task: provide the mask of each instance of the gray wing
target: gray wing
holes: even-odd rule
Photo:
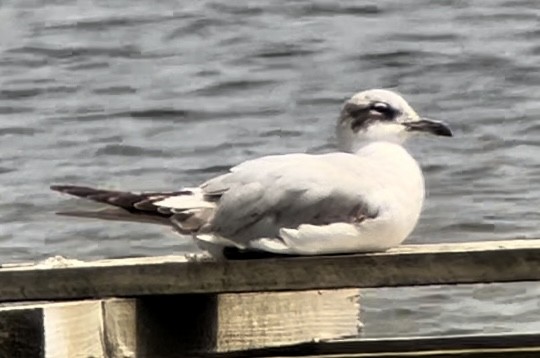
[[[302,224],[324,225],[339,222],[359,222],[368,218],[376,218],[379,208],[368,201],[363,192],[365,188],[359,178],[359,158],[344,152],[324,155],[292,154],[266,157],[246,162],[232,169],[231,173],[212,179],[201,186],[206,194],[220,196],[219,203],[212,221],[210,230],[244,245],[251,240],[263,237],[277,237],[280,228],[295,228]]]

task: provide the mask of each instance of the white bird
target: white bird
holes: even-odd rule
[[[450,129],[442,122],[421,118],[401,96],[388,90],[374,89],[357,93],[344,104],[337,125],[337,138],[341,152],[325,154],[288,154],[262,157],[244,162],[224,174],[211,179],[196,188],[185,188],[178,191],[137,193],[96,189],[69,185],[55,185],[50,189],[111,205],[100,212],[81,211],[61,213],[67,215],[164,224],[172,226],[176,231],[193,236],[199,247],[219,257],[225,248],[292,255],[315,255],[382,251],[400,244],[409,236],[418,221],[424,200],[424,179],[419,165],[401,144],[414,133],[426,132],[441,136],[452,136]]]

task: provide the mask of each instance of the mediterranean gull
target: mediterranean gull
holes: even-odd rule
[[[419,218],[424,199],[424,179],[419,165],[401,144],[414,133],[425,132],[440,136],[452,136],[450,129],[442,122],[421,118],[401,96],[389,90],[374,89],[357,93],[344,103],[337,125],[337,136],[340,152],[324,154],[289,154],[268,156],[246,161],[232,168],[229,172],[206,181],[197,188],[185,188],[178,191],[138,193],[97,189],[67,185],[54,185],[50,189],[110,205],[99,211],[76,211],[60,213],[66,215],[114,220],[156,223],[172,226],[179,233],[192,236],[199,247],[217,258],[227,249],[289,255],[315,255],[383,251],[402,243],[413,230]]]

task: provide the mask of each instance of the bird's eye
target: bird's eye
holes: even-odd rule
[[[388,118],[392,118],[395,116],[396,112],[391,106],[386,103],[382,102],[374,102],[370,107],[370,109],[379,113]]]

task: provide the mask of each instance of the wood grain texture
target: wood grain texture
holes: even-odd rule
[[[206,354],[210,352],[226,352],[276,346],[295,343],[316,341],[322,339],[339,339],[359,335],[359,306],[357,289],[299,292],[290,293],[272,292],[256,294],[250,293],[207,295],[179,295],[146,297],[138,300],[137,307],[137,356],[166,358],[184,356],[192,357],[196,354]]]
[[[107,357],[124,358],[137,358],[136,354],[137,334],[137,324],[136,299],[108,299],[106,300],[101,300],[101,313],[103,325],[102,331],[103,333],[103,349]]]
[[[305,291],[295,292],[272,292],[229,294],[222,294],[218,295],[217,337],[215,351],[221,352],[286,345],[295,343],[316,341],[358,336],[361,326],[359,317],[360,313],[359,289],[345,289],[343,290]]]
[[[487,349],[483,350],[477,349],[455,350],[435,351],[425,351],[417,352],[413,351],[403,352],[379,353],[351,353],[347,354],[315,355],[305,355],[299,356],[295,355],[296,357],[311,358],[538,358],[540,355],[540,349],[523,348],[511,348],[509,349]],[[267,356],[264,358],[283,358],[287,356]]]
[[[248,293],[213,295],[177,295],[149,296],[139,299],[114,299],[38,304],[6,307],[0,314],[0,357],[65,358],[125,358],[146,357],[175,358],[277,346],[287,344],[317,341],[323,339],[339,339],[358,335],[359,313],[358,289],[329,291]]]
[[[216,358],[268,358],[272,357],[339,358],[368,358],[411,357],[436,358],[449,357],[456,358],[473,357],[478,358],[501,357],[519,357],[527,358],[540,356],[540,333],[529,333],[525,334],[466,335],[437,337],[413,337],[356,339],[326,342],[311,342],[293,345],[228,353],[210,356]]]
[[[0,357],[20,358],[111,358],[135,358],[135,337],[134,310],[130,311],[129,306],[135,306],[134,300],[108,300],[50,303],[41,303],[33,305],[9,305],[0,309]]]
[[[103,331],[103,327],[101,307],[101,301],[83,301],[58,304],[51,304],[44,306],[44,331],[46,352],[44,357],[51,358],[69,357],[78,358],[89,357],[104,358]]]
[[[187,262],[183,256],[175,257],[107,260],[74,264],[70,266],[49,268],[29,265],[10,265],[0,269],[0,302],[61,299],[78,299],[173,294],[250,292],[398,286],[540,280],[540,240],[505,241],[452,244],[402,246],[384,253],[312,257],[281,258],[243,261],[209,262]]]

